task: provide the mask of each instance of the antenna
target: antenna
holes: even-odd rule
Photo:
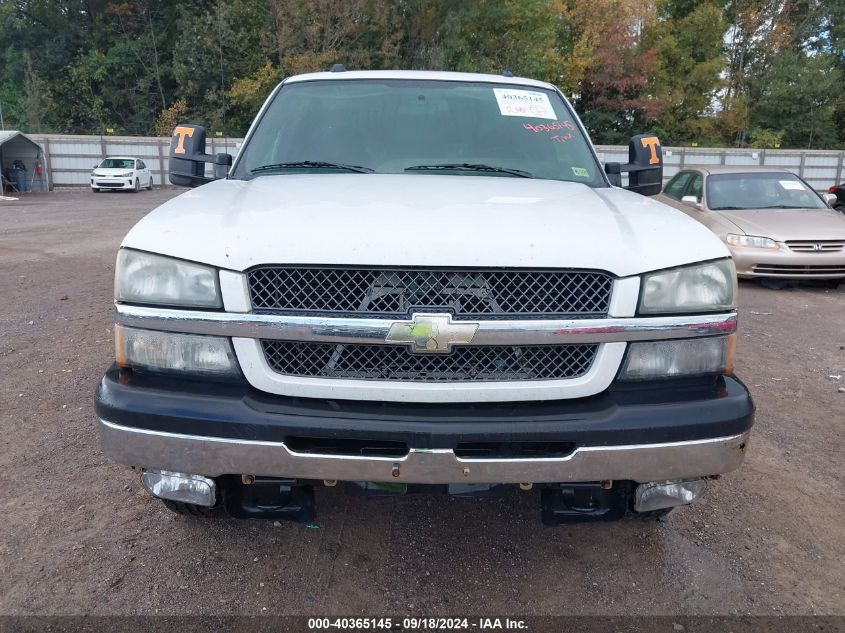
[[[331,67],[330,72],[345,72],[346,70],[345,66],[344,65],[340,63],[336,63]]]

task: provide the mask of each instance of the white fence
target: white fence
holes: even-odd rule
[[[46,169],[50,175],[51,186],[89,185],[91,172],[94,166],[107,156],[130,156],[142,159],[151,171],[154,185],[169,184],[167,175],[170,138],[148,137],[38,135],[26,134],[30,138],[40,144],[44,152]],[[207,153],[237,153],[242,139],[220,138],[208,138],[206,149]]]
[[[723,165],[752,166],[769,166],[785,168],[800,176],[818,191],[825,191],[832,185],[842,182],[845,177],[845,151],[801,150],[776,150],[721,148],[664,147],[664,183],[684,167]],[[596,149],[600,159],[605,162],[613,161],[628,162],[628,147],[610,146],[597,146]]]
[[[167,177],[169,138],[146,137],[37,135],[27,135],[43,146],[45,162],[53,186],[87,185],[93,165],[106,156],[128,155],[142,158],[151,170],[155,185],[168,184]],[[664,147],[664,179],[670,179],[680,168],[696,165],[763,165],[784,167],[805,179],[811,186],[821,191],[845,179],[844,167],[845,151],[795,150],[767,150],[720,148],[686,148]],[[207,153],[227,152],[235,155],[243,140],[238,138],[208,138]],[[615,146],[596,146],[601,161],[627,162],[627,147]]]

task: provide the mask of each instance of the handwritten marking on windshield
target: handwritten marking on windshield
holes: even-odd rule
[[[523,128],[531,131],[535,133],[546,132],[550,132],[567,129],[575,131],[575,128],[571,121],[557,121],[547,124],[532,124],[527,122],[523,123]]]

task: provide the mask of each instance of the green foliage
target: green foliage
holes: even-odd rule
[[[285,76],[324,69],[339,61],[351,68],[407,68],[499,73],[505,70],[555,83],[573,101],[597,143],[624,143],[630,135],[649,130],[659,134],[665,144],[842,147],[845,142],[845,0],[503,0],[217,0],[0,0],[0,99],[6,126],[36,132],[103,133],[108,127],[125,134],[167,134],[178,120],[191,120],[228,135],[242,135],[271,89]]]
[[[831,145],[837,138],[837,129],[834,120],[835,107],[845,84],[845,74],[834,65],[830,55],[822,53],[807,57],[795,51],[785,50],[773,56],[771,65],[762,74],[749,80],[750,90],[757,103],[749,120],[752,126],[766,127],[783,131],[783,147],[820,148]]]
[[[720,73],[724,67],[723,36],[726,28],[717,5],[713,2],[695,2],[668,0],[662,4],[658,21],[646,35],[646,41],[657,49],[659,67],[650,87],[666,101],[668,106],[662,113],[659,122],[665,144],[679,145],[701,141],[701,118],[712,114],[712,105],[721,86]]]
[[[750,146],[754,148],[767,149],[779,149],[782,145],[784,134],[784,130],[775,130],[760,128],[753,128],[749,131],[750,139]]]
[[[769,0],[729,0],[725,8],[725,15],[728,22],[726,88],[722,96],[720,117],[727,140],[738,145],[761,143],[759,136],[769,130],[783,133],[782,147],[813,148],[841,148],[845,139],[845,105],[842,98],[845,75],[845,0],[801,0],[793,2],[773,2]]]
[[[185,115],[188,109],[186,99],[180,98],[168,107],[162,110],[157,119],[154,128],[154,133],[158,136],[171,136],[175,127],[176,127]]]
[[[558,83],[561,79],[564,60],[557,49],[559,23],[554,18],[550,3],[545,0],[476,0],[447,5],[440,28],[442,45],[445,53],[445,67],[451,70],[470,72],[499,73],[508,70],[517,75],[532,77]]]

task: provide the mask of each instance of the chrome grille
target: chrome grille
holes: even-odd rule
[[[264,340],[262,344],[266,360],[274,372],[290,376],[385,381],[443,382],[448,381],[503,381],[569,379],[584,375],[589,371],[598,349],[598,344],[529,346],[459,346],[448,354],[414,354],[406,346],[315,343]]]
[[[786,245],[792,250],[798,252],[837,252],[845,249],[845,240],[803,240],[799,241],[786,241]]]
[[[420,308],[451,311],[457,319],[501,317],[600,317],[608,313],[613,278],[608,273],[585,271],[536,271],[338,268],[322,267],[262,266],[248,272],[249,290],[253,308],[259,310],[308,313],[373,315],[400,317]]]

